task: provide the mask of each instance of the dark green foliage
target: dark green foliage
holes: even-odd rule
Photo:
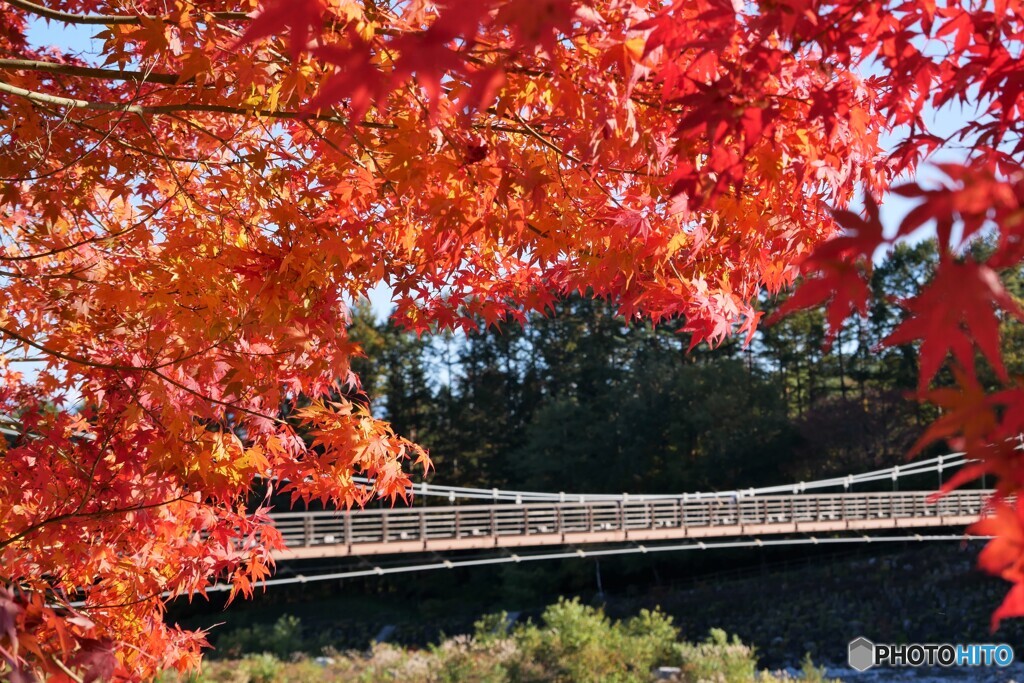
[[[390,420],[398,432],[430,448],[441,484],[578,492],[669,492],[746,487],[866,470],[898,463],[934,414],[909,396],[916,379],[916,350],[910,346],[883,348],[881,343],[905,317],[898,301],[919,291],[935,271],[936,245],[928,241],[897,248],[873,270],[869,315],[849,318],[828,349],[821,310],[802,311],[758,332],[749,348],[734,340],[714,350],[702,345],[692,350],[682,322],[653,326],[621,320],[611,303],[576,295],[557,302],[548,316],[530,316],[525,326],[505,322],[467,335],[420,337],[373,319],[368,307],[357,308],[351,332],[375,360],[363,360],[355,366],[374,411]],[[1024,333],[1009,324],[1004,332],[1008,344],[1022,347],[1006,353],[1011,368],[1024,370]],[[1024,291],[1024,278],[1007,283],[1012,292]],[[765,300],[762,305],[768,315],[781,302]]]
[[[248,653],[256,654],[268,653],[284,659],[294,652],[301,650],[304,645],[300,621],[296,616],[285,615],[279,618],[273,625],[257,624],[232,630],[219,636],[216,642],[217,654],[221,656],[238,656]]]

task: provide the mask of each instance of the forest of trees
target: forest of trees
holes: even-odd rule
[[[756,486],[867,470],[900,463],[936,411],[909,396],[915,387],[917,350],[911,347],[880,348],[880,343],[904,317],[898,301],[915,294],[929,279],[936,263],[935,243],[927,241],[899,247],[874,268],[869,315],[850,318],[829,350],[825,348],[823,312],[798,312],[758,332],[749,346],[736,338],[713,350],[702,344],[689,351],[689,336],[670,325],[627,324],[615,316],[612,305],[579,296],[560,301],[549,316],[531,316],[527,325],[505,324],[467,335],[417,335],[376,319],[368,302],[356,307],[351,333],[368,352],[355,366],[375,414],[391,421],[397,432],[429,448],[436,467],[432,480],[444,484],[573,492],[672,492]],[[1021,370],[1024,344],[1016,325],[1004,328],[1004,353],[1011,373]],[[782,302],[765,300],[761,303],[767,317]],[[1021,294],[1020,282],[1007,282],[1012,293]]]

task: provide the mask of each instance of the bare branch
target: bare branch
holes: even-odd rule
[[[249,109],[227,105],[223,105],[185,102],[176,104],[150,106],[134,104],[125,104],[106,102],[96,102],[41,93],[0,82],[0,91],[25,98],[36,103],[79,109],[130,113],[142,115],[164,115],[179,112],[206,113],[221,113],[230,115],[257,116],[268,118],[300,120],[316,120],[345,125],[349,121],[336,115],[327,115],[293,111],[278,111],[263,109]],[[369,121],[362,121],[357,124],[361,127],[387,130],[396,129],[396,125]]]
[[[27,527],[18,533],[6,539],[0,540],[0,550],[24,538],[35,531],[45,526],[71,519],[83,519],[100,518],[105,516],[122,514],[161,507],[184,500],[191,494],[187,492],[175,498],[155,503],[135,505],[130,507],[107,510],[99,510],[91,512],[79,512],[62,514],[51,517]]]
[[[192,81],[182,81],[179,75],[168,73],[150,73],[138,71],[106,69],[66,64],[61,64],[39,60],[13,59],[2,58],[0,62],[0,69],[14,69],[109,80],[123,81],[149,82],[176,85]]]
[[[140,25],[145,21],[162,21],[166,23],[175,23],[171,18],[148,15],[116,15],[82,14],[56,10],[25,0],[4,0],[8,5],[45,18],[72,24],[115,25]],[[226,11],[209,13],[214,19],[223,20],[247,20],[251,18],[247,13]]]

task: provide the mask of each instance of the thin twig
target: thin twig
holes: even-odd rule
[[[162,21],[166,23],[175,23],[170,18],[151,15],[118,15],[84,14],[55,10],[24,0],[4,0],[8,5],[45,18],[73,24],[112,25],[141,25],[145,22]],[[207,13],[215,19],[240,21],[251,19],[249,14],[242,12],[223,11]]]
[[[141,71],[107,69],[67,64],[62,64],[38,60],[0,58],[0,69],[10,69],[41,72],[99,79],[121,81],[151,82],[172,85],[176,85],[193,82],[191,78],[183,81],[179,75],[171,73],[149,73]]]
[[[254,116],[279,119],[316,120],[346,125],[346,120],[337,116],[294,111],[278,111],[266,109],[250,109],[226,105],[195,103],[181,103],[162,105],[136,105],[106,102],[97,102],[53,95],[25,89],[0,81],[0,91],[25,98],[33,102],[58,106],[89,110],[132,113],[142,115],[162,115],[180,112],[207,113],[221,113],[231,115]],[[391,130],[398,127],[394,125],[369,121],[362,121],[355,124],[362,127]]]

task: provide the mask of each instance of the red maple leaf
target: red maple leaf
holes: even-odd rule
[[[1012,502],[1001,500],[994,505],[992,514],[971,525],[967,530],[969,534],[979,536],[994,536],[979,555],[978,562],[979,567],[990,574],[997,575],[1015,584],[991,618],[991,628],[993,632],[997,630],[1002,619],[1010,617],[1024,616],[1024,572],[1021,567],[1024,560],[1024,501],[1018,499]]]
[[[837,260],[822,264],[817,277],[805,280],[791,296],[765,322],[770,326],[789,313],[827,303],[827,313],[828,329],[826,335],[826,349],[830,346],[843,322],[855,311],[865,315],[867,311],[868,286],[864,276],[864,267],[856,263],[846,262]]]
[[[260,12],[255,15],[247,29],[235,44],[234,49],[270,36],[280,34],[286,29],[290,30],[290,57],[295,61],[302,51],[308,48],[312,36],[320,33],[322,22],[326,7],[323,0],[278,0],[266,3]]]
[[[1006,595],[1003,601],[1000,605],[993,613],[991,617],[991,624],[990,628],[994,632],[998,629],[1002,619],[1014,617],[1024,616],[1024,583],[1016,583]]]
[[[880,245],[885,243],[878,205],[869,192],[865,199],[865,216],[860,216],[848,210],[835,210],[832,215],[844,231],[817,247],[802,265],[803,272],[817,275],[804,281],[797,290],[766,322],[770,325],[791,312],[813,307],[827,302],[827,321],[826,348],[830,347],[843,322],[854,312],[866,315],[869,292],[866,275],[870,273],[871,257]]]
[[[371,46],[360,38],[354,31],[350,31],[350,45],[331,44],[317,47],[312,52],[322,61],[337,67],[336,71],[322,86],[306,108],[310,111],[328,107],[344,99],[349,98],[349,112],[350,120],[359,121],[382,92],[386,84],[373,64]]]
[[[98,639],[81,638],[80,643],[80,649],[72,660],[72,664],[80,667],[84,670],[83,683],[92,683],[96,681],[107,681],[111,679],[117,666],[117,660],[113,652],[113,642],[108,639]]]
[[[947,355],[951,353],[969,375],[974,375],[974,346],[978,348],[990,362],[1002,380],[1008,379],[999,348],[999,320],[996,315],[996,308],[1001,308],[1024,321],[1024,312],[1004,288],[997,274],[990,267],[971,261],[958,262],[945,258],[939,265],[932,283],[919,295],[907,303],[910,317],[897,327],[883,342],[888,345],[897,345],[921,340],[919,389],[923,391],[938,371]]]

